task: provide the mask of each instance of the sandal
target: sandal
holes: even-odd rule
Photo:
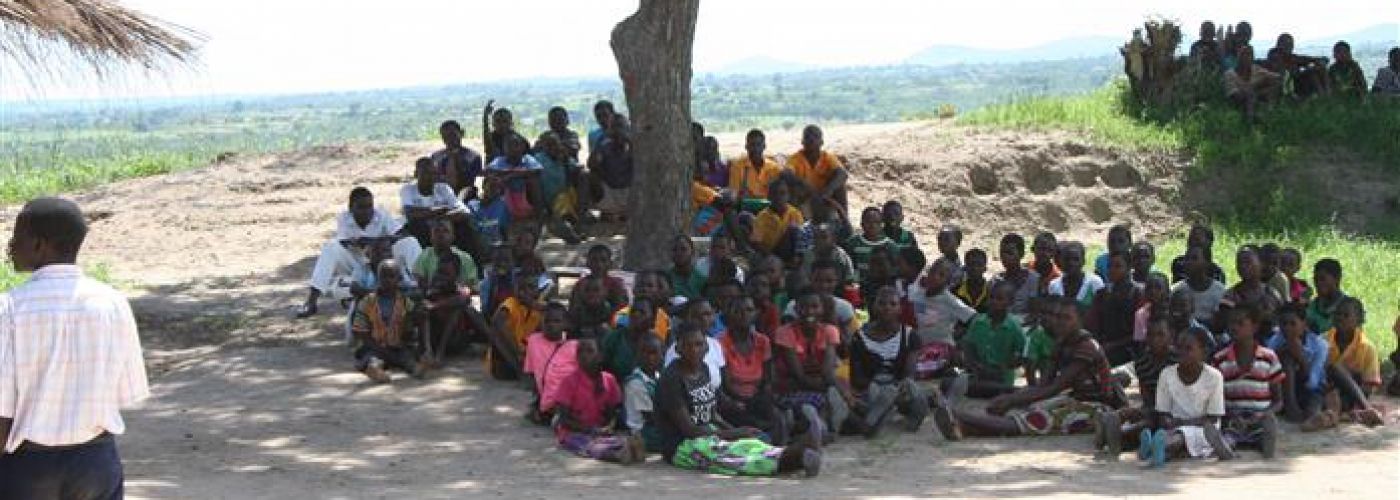
[[[295,319],[305,319],[317,314],[318,310],[317,305],[313,303],[307,303],[298,307],[295,314]]]

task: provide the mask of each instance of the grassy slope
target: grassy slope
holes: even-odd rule
[[[1081,132],[1097,143],[1124,149],[1191,152],[1197,160],[1190,178],[1202,179],[1226,169],[1250,169],[1261,186],[1289,168],[1302,168],[1296,160],[1310,148],[1343,147],[1377,160],[1377,164],[1400,175],[1400,164],[1392,160],[1400,155],[1400,102],[1373,101],[1364,106],[1320,100],[1264,111],[1255,127],[1245,127],[1238,114],[1215,103],[1161,117],[1148,110],[1131,111],[1123,103],[1123,88],[1117,84],[1085,95],[1024,100],[981,109],[960,118],[960,124],[1027,129],[1055,129]],[[1232,274],[1232,250],[1246,243],[1272,242],[1302,250],[1306,264],[1301,273],[1305,279],[1310,275],[1311,263],[1326,256],[1338,259],[1346,270],[1342,288],[1365,301],[1368,311],[1367,335],[1386,355],[1397,346],[1391,330],[1400,309],[1400,234],[1386,234],[1380,237],[1343,234],[1328,226],[1324,217],[1302,198],[1274,199],[1279,206],[1239,206],[1236,211],[1218,215],[1216,251],[1218,261]],[[1184,233],[1158,245],[1159,268],[1168,269],[1171,258],[1183,252]]]

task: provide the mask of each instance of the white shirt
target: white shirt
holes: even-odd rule
[[[400,224],[388,213],[382,209],[376,207],[369,223],[364,227],[359,226],[355,221],[351,212],[347,210],[338,215],[337,219],[336,236],[337,240],[353,239],[362,237],[373,238],[392,235],[399,230]]]
[[[0,417],[13,419],[13,426],[2,450],[13,453],[25,440],[50,447],[85,443],[103,433],[122,434],[126,428],[119,412],[150,395],[135,319],[125,296],[108,286],[86,277],[75,265],[48,265],[34,272],[29,280],[0,297]]]
[[[1193,384],[1187,385],[1183,383],[1178,373],[1178,365],[1173,364],[1163,369],[1158,380],[1155,411],[1169,414],[1174,418],[1184,420],[1193,419],[1209,416],[1225,416],[1223,384],[1223,377],[1217,369],[1208,365],[1204,366],[1201,375]]]
[[[453,210],[466,211],[466,206],[455,194],[450,185],[440,182],[434,184],[432,196],[426,196],[419,193],[417,182],[410,182],[401,187],[400,196],[401,206],[406,207],[434,208],[447,207]]]
[[[535,159],[528,154],[523,156],[519,165],[511,165],[507,160],[505,156],[498,157],[491,161],[487,167],[488,170],[508,172],[517,171],[536,171],[543,170],[543,166]]]
[[[707,366],[710,372],[711,378],[710,382],[713,387],[717,388],[722,384],[721,371],[726,363],[720,343],[714,338],[706,336],[708,350],[703,360]],[[679,358],[675,343],[672,343],[667,350],[663,359],[663,369],[671,364]]]
[[[955,345],[954,332],[957,324],[965,323],[977,314],[975,309],[968,306],[946,289],[930,296],[918,281],[909,287],[909,300],[914,312],[916,323],[916,333],[923,343],[936,342],[951,345]]]
[[[1085,274],[1077,295],[1073,299],[1077,302],[1083,303],[1093,297],[1096,293],[1105,286],[1101,278],[1095,274]],[[1063,280],[1062,276],[1051,281],[1047,288],[1048,295],[1055,296],[1065,296]]]
[[[1207,324],[1213,319],[1219,309],[1220,304],[1226,292],[1226,288],[1223,283],[1211,279],[1211,284],[1204,290],[1199,291],[1191,287],[1186,279],[1175,284],[1172,288],[1172,294],[1183,294],[1188,298],[1191,305],[1193,318],[1202,323]]]

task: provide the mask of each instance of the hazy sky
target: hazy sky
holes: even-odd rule
[[[50,79],[37,86],[13,67],[0,66],[0,98],[32,100],[79,97],[121,98],[229,93],[286,93],[458,83],[544,76],[608,76],[616,73],[607,38],[613,25],[635,9],[638,0],[397,0],[392,2],[347,0],[129,0],[122,3],[206,34],[199,67],[163,76],[125,75],[102,84],[74,84]],[[1126,36],[1148,16],[1161,15],[1184,21],[1189,39],[1202,19],[1232,22],[1248,18],[1256,28],[1256,40],[1271,40],[1279,31],[1292,31],[1301,41],[1400,20],[1399,0],[1355,0],[1342,2],[1178,0],[1166,1],[1095,0],[1056,2],[1022,0],[955,2],[908,0],[817,1],[811,0],[702,0],[694,62],[700,72],[757,55],[824,66],[895,63],[931,44],[953,44],[991,48],[1024,47],[1066,37],[1093,35]]]

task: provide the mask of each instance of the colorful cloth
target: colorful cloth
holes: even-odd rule
[[[1065,395],[1061,395],[1034,403],[1028,407],[1008,410],[1006,416],[1014,421],[1023,435],[1044,435],[1061,434],[1065,435],[1086,433],[1092,430],[1098,414],[1105,411],[1111,411],[1106,405],[1097,402],[1081,401]]]
[[[722,440],[715,436],[705,436],[681,441],[670,462],[679,468],[733,476],[772,476],[777,474],[779,462],[783,449],[752,438],[729,441]]]
[[[441,259],[434,247],[422,253],[412,267],[412,271],[421,283],[428,284],[432,283]],[[479,282],[479,272],[475,259],[465,252],[455,247],[450,247],[452,254],[456,256],[460,262],[457,284],[469,287],[475,287]]]
[[[810,338],[801,333],[801,326],[797,323],[790,323],[779,328],[775,334],[773,341],[776,345],[795,351],[801,369],[808,376],[822,376],[827,350],[836,348],[841,342],[839,329],[826,323],[817,325],[815,334]],[[791,386],[793,377],[785,363],[780,363],[776,383],[776,392],[780,394],[793,392],[797,389]]]
[[[599,460],[617,462],[626,452],[629,445],[627,437],[613,434],[594,434],[570,431],[560,426],[556,426],[556,436],[560,448],[581,457]]]
[[[1375,347],[1370,342],[1362,329],[1358,327],[1353,334],[1351,342],[1342,350],[1337,341],[1337,333],[1335,328],[1329,329],[1322,339],[1328,343],[1328,364],[1339,365],[1355,376],[1359,377],[1361,384],[1379,386],[1382,382],[1381,377],[1379,356]]]
[[[351,320],[351,331],[357,334],[366,334],[378,344],[387,347],[399,347],[407,341],[406,335],[413,327],[407,323],[407,313],[411,306],[407,297],[401,293],[397,293],[387,301],[381,299],[378,292],[373,292],[357,302],[355,311]]]
[[[969,286],[969,280],[965,279],[958,286],[954,292],[954,295],[970,307],[979,312],[985,312],[984,308],[990,292],[991,288],[988,283],[984,281],[980,290],[974,293]]]
[[[601,372],[597,381],[582,368],[575,371],[561,386],[557,402],[558,407],[568,409],[571,416],[581,425],[589,429],[604,427],[611,423],[605,420],[608,410],[617,408],[623,403],[621,390],[614,376],[607,372]],[[564,429],[561,425],[557,429]]]
[[[524,351],[529,333],[538,331],[542,318],[542,313],[533,307],[521,303],[514,297],[507,297],[497,310],[506,314],[506,332],[507,338],[514,342],[519,350]],[[485,358],[488,370],[492,373],[505,373],[500,371],[502,361],[496,353],[494,347],[488,347]]]
[[[800,210],[788,205],[781,214],[771,206],[759,212],[754,221],[751,238],[752,242],[758,245],[765,251],[772,252],[777,246],[790,226],[800,228],[804,225],[805,220]]]

